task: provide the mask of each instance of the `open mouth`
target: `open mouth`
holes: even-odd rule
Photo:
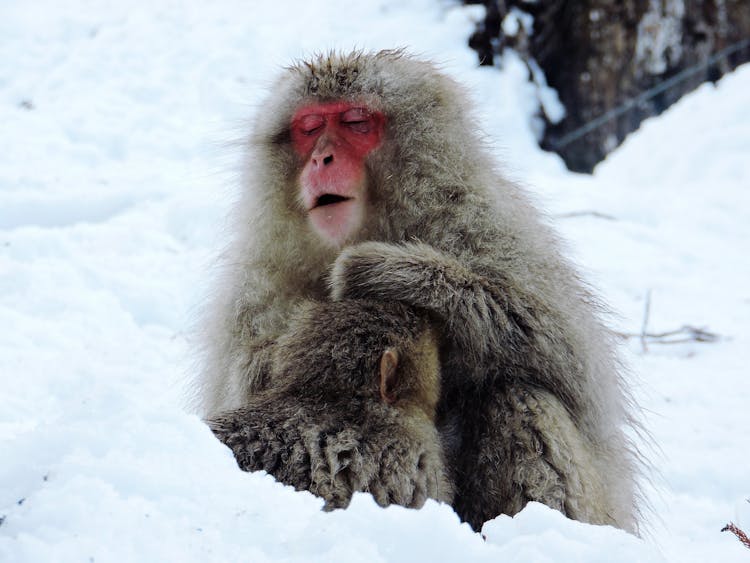
[[[344,196],[333,194],[323,194],[316,200],[314,208],[322,207],[335,204],[353,199]]]

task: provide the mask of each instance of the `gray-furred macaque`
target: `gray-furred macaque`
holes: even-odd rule
[[[451,503],[453,490],[446,473],[442,449],[435,422],[440,390],[440,374],[437,336],[426,321],[405,305],[346,300],[338,302],[304,303],[274,349],[270,386],[249,398],[244,407],[222,414],[208,422],[216,436],[232,449],[242,470],[265,470],[280,481],[301,490],[308,490],[324,499],[326,509],[347,507],[354,491],[370,492],[381,507],[392,503],[418,509],[429,498]]]
[[[305,301],[367,300],[402,303],[426,312],[434,321],[440,339],[441,391],[436,420],[455,492],[451,506],[476,529],[500,513],[515,515],[530,499],[544,503],[575,519],[638,531],[638,455],[627,434],[635,428],[634,409],[614,349],[613,337],[599,319],[599,306],[560,251],[558,240],[519,188],[500,175],[469,107],[464,89],[432,65],[399,51],[322,55],[286,69],[258,113],[249,140],[244,194],[236,209],[235,237],[226,253],[224,271],[205,323],[205,352],[199,392],[205,417],[249,405],[273,383],[275,350],[290,337],[298,305]]]

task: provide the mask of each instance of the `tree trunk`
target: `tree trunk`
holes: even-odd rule
[[[493,64],[493,57],[507,47],[514,47],[531,65],[534,60],[544,72],[548,84],[556,90],[566,110],[566,116],[555,124],[548,119],[541,147],[560,153],[570,170],[588,172],[646,118],[658,114],[704,81],[714,81],[740,64],[750,61],[750,0],[539,0],[535,2],[519,0],[485,0],[488,14],[468,43],[479,53],[481,64]],[[511,18],[518,18],[533,16],[533,27],[527,35],[519,26],[503,25]]]

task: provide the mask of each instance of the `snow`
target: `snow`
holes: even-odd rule
[[[525,12],[514,6],[508,12],[501,23],[502,31],[505,36],[515,37],[519,32],[522,29],[527,36],[533,34],[533,16]]]
[[[649,0],[649,9],[638,23],[635,58],[648,72],[654,75],[659,75],[664,73],[670,65],[674,66],[679,62],[682,56],[682,31],[685,9],[684,0],[668,0],[664,2],[657,0]]]
[[[723,526],[731,521],[750,531],[749,423],[747,372],[750,351],[750,207],[747,192],[750,176],[750,65],[695,92],[661,116],[646,123],[588,177],[566,172],[560,158],[537,149],[532,123],[540,107],[537,87],[528,81],[528,68],[510,51],[499,68],[479,68],[465,43],[482,8],[432,0],[381,0],[369,2],[280,0],[255,5],[235,0],[188,4],[174,1],[108,2],[39,0],[33,3],[3,3],[0,15],[0,327],[0,561],[400,561],[427,560],[518,561],[747,561],[748,551]],[[268,475],[239,472],[229,452],[187,408],[186,382],[194,369],[188,335],[223,237],[222,225],[235,194],[243,128],[280,65],[318,50],[367,48],[404,47],[437,61],[484,102],[477,112],[510,176],[528,186],[568,242],[570,254],[616,312],[611,321],[623,333],[640,333],[646,295],[651,292],[648,332],[668,331],[687,325],[706,328],[721,337],[715,343],[650,344],[645,351],[636,337],[623,345],[654,446],[643,447],[656,472],[644,489],[653,510],[643,540],[611,528],[577,523],[534,503],[513,518],[501,516],[485,526],[484,538],[460,523],[450,508],[430,501],[421,511],[377,507],[367,495],[356,495],[349,510],[323,514],[320,500],[276,483]]]

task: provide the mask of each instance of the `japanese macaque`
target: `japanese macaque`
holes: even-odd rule
[[[252,395],[243,407],[223,414],[209,421],[214,433],[233,450],[242,470],[265,470],[280,481],[301,490],[308,490],[324,499],[326,509],[347,507],[354,491],[369,492],[382,507],[393,503],[419,509],[429,497],[450,503],[453,490],[446,473],[440,439],[435,424],[440,384],[437,336],[430,326],[405,305],[346,300],[337,302],[303,304],[274,349],[269,387]]]
[[[401,302],[433,318],[440,342],[441,390],[436,419],[454,492],[452,507],[475,529],[500,513],[515,515],[530,499],[544,503],[575,519],[638,531],[638,454],[627,436],[635,427],[632,406],[611,336],[600,320],[597,302],[561,253],[557,239],[519,187],[502,178],[471,112],[464,89],[432,65],[396,50],[376,53],[325,54],[286,69],[258,114],[249,140],[244,194],[236,209],[234,237],[225,255],[224,272],[204,323],[205,353],[199,392],[205,417],[252,405],[280,372],[273,367],[278,347],[301,336],[294,330],[299,304],[308,301],[367,300],[384,303]]]

